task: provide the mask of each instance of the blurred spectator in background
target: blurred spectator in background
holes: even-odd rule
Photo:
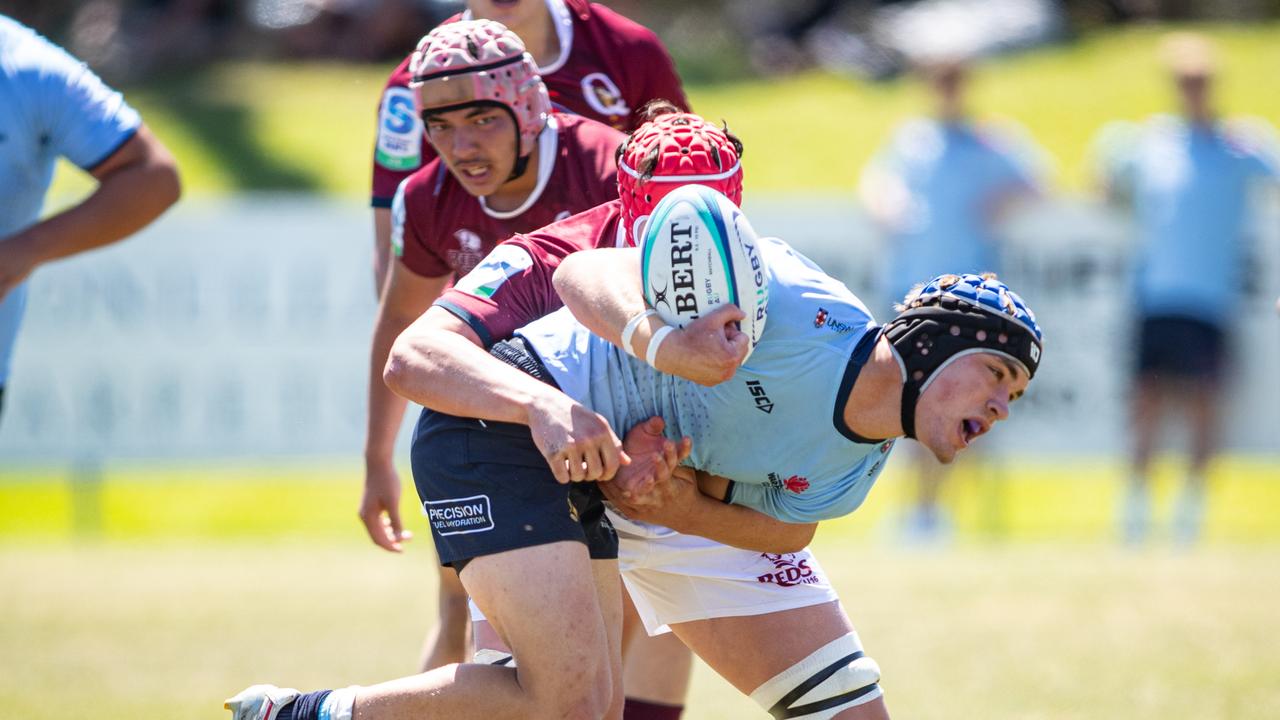
[[[1121,532],[1127,542],[1143,541],[1150,525],[1149,466],[1162,419],[1172,404],[1185,404],[1191,438],[1189,465],[1173,514],[1173,537],[1186,544],[1198,539],[1204,517],[1205,471],[1217,448],[1222,382],[1227,365],[1227,335],[1237,310],[1244,276],[1246,228],[1251,186],[1263,178],[1274,180],[1280,172],[1274,129],[1260,120],[1218,120],[1211,98],[1216,66],[1212,47],[1200,35],[1180,34],[1168,37],[1161,47],[1180,101],[1182,117],[1158,115],[1141,124],[1113,123],[1100,132],[1097,145],[1107,196],[1130,207],[1137,225],[1136,304],[1138,313],[1137,368],[1132,398],[1132,466],[1120,510]]]
[[[0,409],[27,293],[26,278],[42,264],[118,241],[146,226],[179,198],[179,181],[173,158],[142,122],[137,112],[81,62],[9,16],[0,15],[0,189],[0,345]],[[98,179],[97,189],[79,204],[43,220],[38,220],[58,157],[64,157]]]
[[[970,118],[965,95],[971,69],[964,59],[937,59],[921,67],[936,104],[934,117],[911,118],[902,124],[864,170],[859,191],[867,212],[886,237],[889,266],[886,278],[888,300],[898,302],[919,279],[947,273],[999,272],[996,226],[1012,202],[1038,195],[1045,164],[1045,156],[1018,127],[975,123]],[[915,453],[918,481],[915,505],[908,513],[905,528],[909,540],[928,542],[946,534],[949,523],[938,503],[938,493],[948,470],[927,453]]]

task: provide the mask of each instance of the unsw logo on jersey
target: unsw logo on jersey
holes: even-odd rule
[[[393,87],[386,90],[380,110],[375,157],[376,162],[387,169],[395,171],[413,170],[420,165],[423,134],[423,126],[416,114],[413,91],[402,87]]]
[[[770,485],[776,489],[782,489],[795,494],[801,494],[811,487],[809,481],[804,477],[796,475],[792,475],[784,479],[778,473],[770,472],[768,475]]]
[[[824,307],[819,307],[813,323],[814,327],[820,329],[825,326],[830,328],[839,333],[847,333],[854,330],[855,326],[832,317],[829,312]]]

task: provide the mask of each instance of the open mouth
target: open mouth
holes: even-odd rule
[[[464,165],[458,168],[460,174],[468,180],[477,183],[482,183],[488,180],[492,173],[492,168],[488,163],[478,164]]]
[[[965,418],[960,425],[960,433],[962,441],[962,447],[967,447],[971,441],[984,434],[990,428],[980,420],[973,418]]]

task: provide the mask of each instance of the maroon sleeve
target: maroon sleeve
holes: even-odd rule
[[[468,276],[458,281],[457,287],[446,290],[434,303],[457,316],[473,329],[486,347],[511,336],[515,330],[560,308],[562,304],[552,282],[554,273],[561,261],[571,253],[596,246],[601,231],[613,235],[617,226],[606,221],[612,216],[611,206],[601,206],[576,215],[532,233],[516,236],[499,244]]]
[[[483,287],[473,288],[467,277],[459,281],[461,288],[448,288],[434,303],[462,319],[477,335],[486,348],[513,335],[515,330],[559,308],[562,304],[554,289],[552,280],[555,270],[567,252],[555,244],[547,246],[526,236],[516,236],[500,244],[473,272],[494,274]],[[495,258],[514,253],[526,253],[531,260],[525,267],[508,277],[495,273]]]
[[[398,191],[391,206],[392,212],[392,232],[391,243],[401,263],[412,272],[423,277],[437,277],[452,274],[452,268],[438,250],[437,238],[429,221],[438,214],[433,189],[435,172],[440,171],[440,163],[434,162],[407,179]]]

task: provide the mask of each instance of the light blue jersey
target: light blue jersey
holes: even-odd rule
[[[1251,186],[1260,179],[1280,176],[1274,141],[1268,136],[1275,132],[1260,124],[1236,121],[1212,125],[1193,125],[1178,117],[1156,116],[1142,126],[1121,122],[1105,129],[1099,139],[1101,158],[1110,189],[1132,201],[1140,236],[1135,283],[1139,307],[1145,315],[1178,315],[1223,326],[1235,310],[1244,262],[1244,244]]]
[[[879,333],[869,312],[848,289],[779,239],[760,239],[760,249],[770,273],[769,313],[762,337],[745,365],[728,381],[711,388],[661,373],[586,330],[565,308],[518,331],[537,352],[564,392],[604,416],[619,435],[652,415],[664,417],[670,438],[691,437],[693,450],[685,464],[733,480],[729,500],[788,522],[812,522],[846,515],[860,506],[881,470],[894,442],[860,440],[843,422],[842,411],[850,390]]]
[[[88,171],[106,159],[135,133],[141,122],[137,113],[125,103],[121,95],[108,87],[85,65],[28,28],[0,14],[0,241],[34,224],[39,218],[45,194],[51,182],[56,159],[62,156]],[[0,387],[7,381],[12,354],[26,299],[26,283],[15,288],[0,303]]]
[[[1027,141],[1022,143],[1011,130],[979,129],[969,123],[916,119],[903,124],[869,167],[864,184],[890,184],[892,188],[864,188],[864,193],[892,192],[897,196],[889,201],[899,205],[888,229],[891,245],[888,280],[892,298],[899,299],[914,285],[944,273],[978,273],[998,270],[996,244],[993,234],[994,216],[1002,200],[1013,194],[1033,191],[1036,185],[1033,169],[1039,152]]]

